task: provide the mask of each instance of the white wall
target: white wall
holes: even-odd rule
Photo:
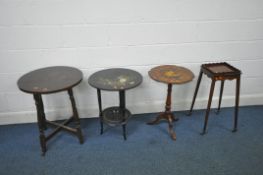
[[[87,79],[91,73],[105,68],[120,67],[129,68],[139,71],[143,76],[144,80],[141,87],[127,91],[127,107],[134,113],[142,113],[155,112],[163,110],[166,93],[166,86],[149,79],[147,73],[150,68],[162,64],[174,64],[184,66],[192,70],[197,77],[201,63],[226,61],[242,70],[240,105],[246,105],[263,104],[263,13],[263,0],[258,0],[0,0],[0,111],[0,124],[31,122],[36,121],[36,113],[32,96],[19,91],[16,84],[17,79],[23,74],[35,69],[50,66],[61,65],[74,66],[82,70],[85,76],[83,81],[78,87],[74,88],[75,96],[79,112],[81,117],[98,117],[96,91],[88,85]],[[49,119],[58,119],[62,114],[70,115],[70,108],[67,93],[59,93],[54,95],[44,96],[44,102]],[[196,83],[196,78],[189,84],[173,86],[173,110],[184,110],[189,108]],[[204,76],[200,89],[195,108],[206,108],[210,84],[210,80]],[[225,87],[222,106],[234,106],[235,81],[227,81]],[[103,92],[104,107],[118,104],[117,93]],[[213,105],[217,103],[218,89],[217,85]]]

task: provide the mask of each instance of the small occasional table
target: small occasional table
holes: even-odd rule
[[[240,82],[241,72],[240,70],[225,62],[221,62],[219,63],[214,63],[202,64],[201,67],[198,79],[191,106],[188,115],[191,115],[200,84],[202,77],[203,73],[207,75],[212,80],[210,90],[208,102],[205,117],[204,126],[201,135],[204,135],[206,132],[210,109],[213,96],[214,89],[216,80],[217,81],[221,81],[221,85],[219,97],[219,102],[217,110],[216,114],[217,113],[218,114],[220,110],[222,97],[224,86],[225,79],[226,80],[236,80],[235,108],[234,121],[234,127],[232,131],[235,132],[237,131],[238,113],[239,100],[240,90]]]
[[[74,134],[78,137],[80,143],[83,143],[83,138],[80,126],[80,122],[76,106],[72,88],[77,85],[82,81],[83,76],[81,71],[75,68],[71,67],[59,66],[49,67],[36,70],[28,73],[24,75],[19,79],[17,83],[20,90],[27,93],[32,94],[34,98],[37,112],[37,119],[39,130],[40,136],[39,134],[41,148],[42,150],[42,155],[44,155],[47,150],[46,144],[48,140],[52,138],[56,134],[60,131],[63,130],[70,132]],[[45,115],[43,102],[42,97],[43,94],[50,94],[62,91],[67,91],[70,99],[73,113],[72,117],[62,123],[59,123],[47,120]],[[47,124],[53,127],[57,127],[53,131],[46,136],[44,131],[47,129]],[[73,120],[76,126],[75,128],[67,126]]]
[[[91,86],[97,89],[98,102],[99,106],[99,112],[101,128],[101,134],[103,134],[103,123],[105,123],[111,126],[122,125],[123,129],[123,136],[125,141],[126,139],[126,127],[127,121],[131,115],[130,110],[126,109],[125,100],[125,92],[126,90],[134,88],[141,84],[142,80],[142,76],[137,72],[133,70],[120,68],[114,68],[112,69],[108,69],[99,71],[95,73],[90,76],[88,81]],[[119,106],[110,107],[103,110],[102,109],[102,108],[101,90],[112,91],[119,91]]]
[[[168,121],[169,127],[169,131],[170,135],[173,140],[176,140],[176,134],[173,130],[173,121],[177,121],[179,119],[175,117],[171,111],[171,103],[172,85],[175,84],[183,84],[191,81],[194,77],[193,73],[188,69],[186,68],[173,65],[161,65],[163,66],[158,66],[153,68],[149,71],[149,75],[153,80],[167,84],[168,84],[168,87],[166,100],[165,111],[158,115],[155,120],[152,121],[147,124],[158,124],[160,120],[164,119]]]

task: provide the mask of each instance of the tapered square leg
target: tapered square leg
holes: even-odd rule
[[[210,109],[213,95],[215,84],[215,80],[213,79],[211,84],[209,97],[207,107],[205,118],[204,127],[202,132],[201,135],[204,135],[206,132],[207,125],[209,116]]]
[[[199,88],[203,73],[201,68],[198,78],[197,83],[194,94],[192,102],[190,109],[187,114],[189,117],[192,113],[192,112],[196,98]]]
[[[238,116],[239,104],[240,87],[240,77],[238,77],[236,81],[236,95],[235,106],[235,110],[234,123],[234,127],[232,131],[234,132],[238,131],[237,130]]]
[[[221,84],[219,97],[219,101],[217,111],[216,109],[216,114],[219,114],[221,106],[222,96],[223,95],[224,83],[226,81],[222,80],[221,79]]]

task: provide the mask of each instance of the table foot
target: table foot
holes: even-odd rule
[[[237,132],[237,128],[234,128],[232,131],[233,133],[236,132]]]
[[[215,112],[215,113],[217,116],[220,112],[221,111],[217,109]]]
[[[192,115],[192,111],[188,111],[186,114],[187,116],[191,116]]]
[[[45,156],[45,154],[47,150],[46,143],[46,139],[44,135],[41,135],[39,136],[41,148],[42,154],[40,155]]]
[[[172,139],[175,140],[176,140],[176,133],[173,131],[174,130],[169,128],[169,133]]]
[[[82,144],[84,143],[84,141],[81,129],[79,128],[77,128],[77,132],[76,133],[79,140],[79,143]]]
[[[207,133],[207,131],[203,131],[199,134],[202,135],[208,134]]]

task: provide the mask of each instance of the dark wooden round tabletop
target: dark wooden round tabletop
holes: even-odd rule
[[[114,69],[109,69],[103,70],[96,72],[90,76],[88,81],[91,86],[98,89],[112,91],[116,91],[125,90],[133,88],[137,86],[142,83],[142,78],[141,74],[133,70],[121,68],[112,68]]]
[[[28,93],[37,94],[45,94],[57,92],[70,89],[78,84],[82,81],[83,76],[82,72],[78,69],[73,67],[59,66],[55,66],[53,67],[47,67],[32,71],[24,75],[18,80],[17,84],[20,90]]]
[[[168,84],[181,84],[186,83],[190,81],[194,78],[194,75],[191,70],[188,69],[183,67],[172,65],[161,65],[163,66],[159,66],[152,68],[149,72],[149,76],[153,79],[159,82],[162,82]]]

